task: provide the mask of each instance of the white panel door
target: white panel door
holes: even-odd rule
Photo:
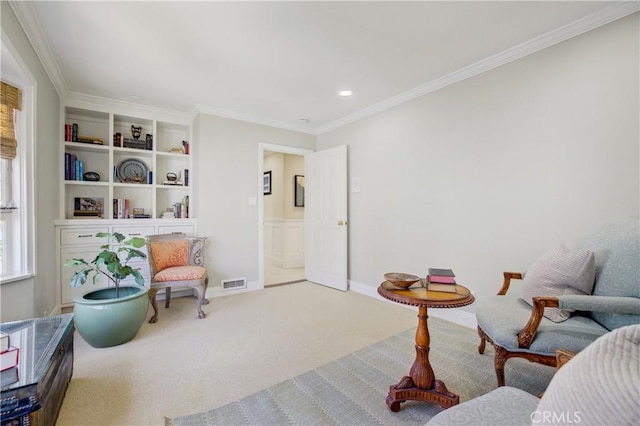
[[[305,236],[306,276],[309,281],[345,291],[348,289],[347,276],[348,253],[347,248],[348,239],[347,228],[347,149],[345,145],[330,149],[305,155]]]

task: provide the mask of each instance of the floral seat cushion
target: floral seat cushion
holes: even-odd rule
[[[175,266],[163,270],[157,273],[154,278],[154,281],[160,282],[173,281],[179,281],[200,280],[207,274],[207,270],[205,268],[198,266]]]

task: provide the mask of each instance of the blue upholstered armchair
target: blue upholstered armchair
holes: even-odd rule
[[[555,350],[564,349],[578,353],[598,338],[612,330],[628,325],[640,323],[640,229],[638,217],[609,223],[584,239],[580,245],[581,255],[591,253],[591,260],[585,256],[576,270],[591,291],[585,289],[572,291],[567,287],[553,288],[553,283],[529,292],[529,301],[518,291],[507,293],[512,279],[524,279],[523,283],[535,288],[538,280],[551,276],[562,282],[574,282],[562,268],[566,267],[568,257],[573,256],[571,261],[577,257],[567,250],[551,253],[541,262],[537,262],[527,274],[504,272],[504,284],[496,296],[478,301],[476,314],[480,339],[479,352],[484,353],[487,340],[495,347],[495,358],[494,363],[499,387],[505,385],[504,364],[509,358],[518,357],[551,366],[556,366]],[[537,265],[536,275],[526,282]],[[562,260],[553,264],[559,256],[565,256]],[[552,271],[543,269],[548,266]],[[589,276],[589,265],[592,269]]]
[[[584,425],[640,425],[640,369],[637,364],[640,353],[640,324],[618,328],[597,339],[584,350],[573,357],[565,351],[559,351],[558,365],[564,364],[554,376],[541,399],[519,389],[506,386],[497,388],[486,394],[440,412],[428,422],[427,426],[506,425],[512,426],[523,425],[567,424]]]

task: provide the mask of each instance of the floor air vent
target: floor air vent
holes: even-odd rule
[[[246,278],[238,278],[234,279],[221,280],[222,286],[222,291],[228,291],[240,289],[246,289],[247,287],[247,283]]]

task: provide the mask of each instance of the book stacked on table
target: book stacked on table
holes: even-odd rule
[[[19,349],[16,347],[10,345],[9,335],[4,333],[0,332],[0,371],[4,371],[14,367],[18,365],[19,355]]]
[[[435,291],[455,293],[456,291],[456,286],[455,275],[451,269],[429,268],[429,273],[427,277],[427,289],[431,291]]]

